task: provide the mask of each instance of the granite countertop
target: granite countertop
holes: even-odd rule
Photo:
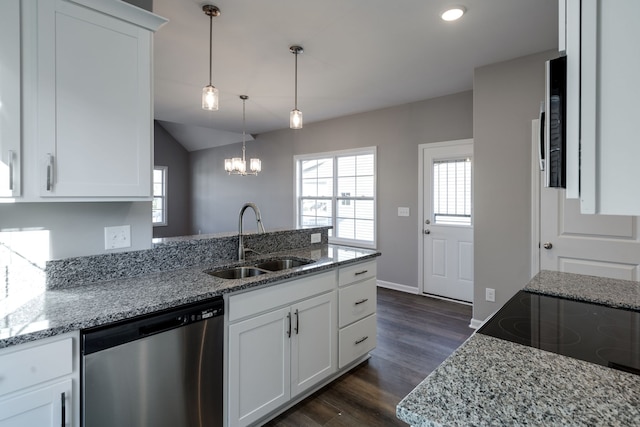
[[[640,311],[640,283],[635,281],[605,278],[585,275],[542,270],[523,288],[530,292],[556,296],[576,300],[595,303],[615,307]]]
[[[398,419],[416,427],[486,425],[607,425],[632,426],[640,425],[640,395],[635,391],[640,390],[640,376],[511,342],[480,334],[474,334],[396,406]],[[640,311],[638,300],[640,283],[558,272],[542,271],[528,283],[524,290]]]
[[[300,249],[295,249],[261,255],[260,259],[286,256],[313,259],[315,263],[293,269],[242,279],[231,280],[217,278],[203,272],[207,269],[218,268],[239,264],[228,260],[168,271],[151,273],[136,277],[112,280],[61,289],[45,290],[43,269],[25,267],[19,274],[13,274],[10,278],[21,286],[6,287],[20,290],[25,295],[5,295],[5,304],[0,304],[0,348],[59,334],[100,325],[218,296],[227,293],[271,285],[280,281],[332,269],[338,266],[377,257],[378,251],[335,245],[323,244]]]

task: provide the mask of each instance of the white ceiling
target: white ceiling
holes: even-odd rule
[[[305,50],[298,58],[298,107],[304,113],[304,124],[417,101],[472,89],[473,68],[557,47],[558,9],[557,0],[370,0],[153,0],[153,12],[170,19],[156,34],[154,41],[155,117],[183,145],[190,151],[242,141],[242,93],[249,96],[246,106],[246,131],[252,135],[288,127],[288,115],[294,104],[294,56],[289,50],[289,45],[300,44]],[[202,87],[208,84],[209,58],[209,18],[201,11],[204,3],[215,4],[221,11],[221,15],[213,19],[213,84],[220,90],[220,107],[218,112],[205,111],[200,108]],[[441,11],[454,4],[463,4],[468,11],[458,22],[443,22],[439,16]]]

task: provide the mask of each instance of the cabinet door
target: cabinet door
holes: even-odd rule
[[[0,427],[14,427],[37,426],[47,427],[72,426],[72,413],[71,402],[72,380],[68,379],[52,385],[43,387],[24,393],[16,393],[0,400]]]
[[[289,307],[266,313],[229,326],[229,341],[228,360],[229,368],[228,391],[228,409],[229,426],[246,426],[287,402],[290,397],[290,346],[291,320]]]
[[[308,299],[291,306],[292,320],[291,367],[291,395],[294,397],[337,371],[337,312],[336,291]]]
[[[640,174],[637,161],[640,156],[640,146],[637,142],[637,120],[640,115],[640,86],[636,83],[640,72],[640,45],[636,42],[640,36],[636,18],[640,13],[640,3],[636,0],[620,0],[612,3],[601,0],[582,0],[581,63],[580,178],[581,213],[593,213],[623,215],[640,215],[640,198],[637,193]]]
[[[21,118],[20,89],[21,85],[20,46],[20,0],[5,0],[0,3],[0,197],[14,197],[20,195],[21,177],[20,169],[21,159]]]
[[[151,31],[64,0],[42,0],[38,2],[37,19],[38,24],[37,45],[37,150],[38,184],[40,196],[80,198],[147,198],[151,196],[152,141],[151,68]]]

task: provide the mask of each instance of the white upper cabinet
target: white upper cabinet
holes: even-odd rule
[[[18,197],[21,193],[21,127],[20,118],[21,110],[20,97],[21,77],[20,48],[20,2],[16,0],[5,0],[0,3],[0,198],[11,197]]]
[[[576,182],[579,178],[579,194],[582,214],[640,215],[640,193],[637,186],[640,181],[640,147],[636,125],[640,112],[640,86],[636,83],[640,72],[640,31],[636,22],[640,12],[640,3],[636,0],[619,0],[611,3],[601,0],[566,0],[566,20],[559,22],[562,28],[566,22],[567,82],[567,99],[580,107],[576,110],[567,105],[567,113],[579,116],[579,127],[576,127],[571,115],[567,116],[567,153],[574,163],[568,163],[567,170]],[[576,186],[567,184],[572,197],[576,195]],[[574,146],[579,131],[579,149]],[[579,81],[579,89],[572,88]],[[579,160],[579,173],[575,165]]]
[[[150,199],[153,156],[152,36],[154,30],[164,23],[164,19],[119,1],[91,0],[31,0],[23,16],[26,42],[25,77],[25,144],[29,146],[29,164],[25,165],[26,177],[30,179],[28,199],[83,200],[133,200]]]

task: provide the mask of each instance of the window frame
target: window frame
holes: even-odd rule
[[[318,196],[313,199],[323,199],[330,200],[332,204],[331,225],[335,234],[338,209],[338,204],[346,199],[351,200],[371,200],[373,203],[373,241],[341,238],[334,235],[329,235],[329,243],[345,245],[373,249],[377,249],[377,178],[378,174],[377,169],[377,146],[366,147],[299,155],[293,156],[294,170],[294,187],[293,191],[294,195],[294,226],[297,228],[302,228],[301,221],[301,202],[306,199],[301,197],[300,193],[302,186],[302,179],[301,162],[311,160],[333,158],[332,196]],[[337,170],[339,157],[346,157],[362,155],[369,155],[373,155],[373,197],[345,197],[338,194],[338,175]]]
[[[152,175],[152,227],[167,226],[168,224],[168,212],[167,208],[168,190],[168,166],[155,165],[153,168],[153,172],[158,171],[162,171],[163,181],[163,195],[159,196],[155,194],[155,180]],[[159,222],[155,222],[153,219],[153,201],[157,198],[162,198],[162,205],[163,221]]]

